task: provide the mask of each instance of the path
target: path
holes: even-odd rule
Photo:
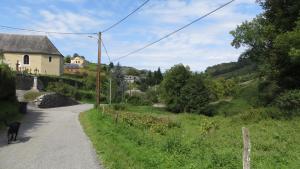
[[[46,109],[40,109],[29,106],[29,111],[23,119],[19,133],[19,141],[13,144],[7,145],[6,138],[3,132],[0,135],[0,169],[98,169],[102,168],[99,164],[96,155],[88,138],[84,133],[79,122],[78,117],[79,113],[92,108],[92,105],[88,104],[79,105],[66,107]]]

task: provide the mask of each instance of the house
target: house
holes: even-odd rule
[[[124,79],[127,83],[133,83],[139,81],[140,79],[138,76],[126,75],[125,74]]]
[[[4,34],[0,33],[0,49],[4,55],[4,63],[8,64],[10,68],[16,71],[26,71],[30,73],[36,74],[59,75],[63,74],[63,56],[48,38],[47,36],[35,35],[26,35],[8,34]]]
[[[84,67],[86,63],[85,59],[82,57],[78,56],[71,59],[71,64],[76,64],[80,66],[80,67]]]
[[[64,67],[64,73],[75,73],[79,72],[80,68],[81,67],[77,64],[67,63],[69,64],[65,64]]]

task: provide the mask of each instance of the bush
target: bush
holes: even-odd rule
[[[245,122],[256,122],[267,119],[280,119],[285,117],[284,113],[277,108],[275,107],[267,107],[265,108],[255,108],[246,111],[240,114],[236,115],[233,119],[234,120],[239,121],[241,120]]]
[[[122,103],[118,104],[114,104],[112,105],[114,110],[118,110],[116,111],[121,110],[125,110],[126,109],[126,105]]]
[[[292,90],[285,92],[280,95],[275,99],[274,104],[282,110],[289,111],[291,111],[300,110],[300,90]]]
[[[134,95],[132,96],[126,95],[127,103],[129,103],[129,104],[137,106],[142,105],[149,105],[151,104],[150,100],[149,102],[145,95],[139,94],[138,95]]]
[[[281,90],[280,88],[275,81],[271,81],[267,80],[265,81],[260,83],[258,87],[259,91],[259,97],[261,101],[264,105],[270,104],[276,97]]]
[[[15,76],[13,72],[12,72],[8,66],[4,64],[0,64],[0,92],[0,100],[15,100],[16,98],[16,93]]]

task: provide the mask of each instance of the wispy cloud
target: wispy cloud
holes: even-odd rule
[[[159,66],[164,69],[166,69],[175,64],[182,63],[188,65],[194,70],[200,71],[211,65],[223,62],[233,61],[237,59],[242,50],[237,50],[230,46],[232,38],[229,34],[237,25],[256,16],[260,12],[260,8],[255,4],[255,0],[238,0],[199,22],[173,36],[168,38],[153,46],[140,52],[120,60],[121,64],[126,65],[130,65],[140,68],[154,69]],[[45,0],[36,1],[30,0],[12,0],[8,3],[0,2],[0,9],[4,9],[13,22],[14,26],[25,27],[48,31],[73,32],[95,32],[99,31],[120,19],[141,3],[142,1],[118,0],[111,1],[63,0],[54,0],[50,2]],[[152,0],[138,12],[117,27],[102,36],[112,58],[117,58],[145,45],[184,25],[206,13],[227,2],[226,0],[166,0]],[[50,34],[49,37],[63,54],[71,54],[76,52],[85,56],[92,61],[96,61],[97,51],[97,42],[85,36],[66,36]],[[8,25],[12,24],[6,17],[0,15],[1,20]],[[108,62],[104,52],[103,62]],[[12,12],[8,8],[14,9]]]

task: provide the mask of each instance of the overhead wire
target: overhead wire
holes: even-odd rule
[[[228,5],[235,1],[236,0],[232,0],[228,2],[211,11],[187,24],[164,36],[140,48],[128,53],[128,54],[122,56],[112,60],[113,61],[117,61],[127,57],[133,54],[143,50],[163,40],[180,31],[197,22],[200,20],[201,20],[212,14]]]
[[[109,61],[110,64],[111,62],[110,55],[109,55],[106,47],[102,38],[101,42],[107,56]]]
[[[94,35],[98,33],[90,32],[66,32],[50,31],[46,31],[31,29],[23,28],[8,26],[4,25],[0,25],[1,28],[3,28],[17,30],[32,32],[40,33],[53,34],[58,34],[73,35]]]
[[[139,6],[134,10],[126,16],[117,22],[113,24],[105,29],[101,31],[103,33],[108,31],[114,27],[122,22],[130,16],[136,12],[149,2],[151,0],[147,0]]]

